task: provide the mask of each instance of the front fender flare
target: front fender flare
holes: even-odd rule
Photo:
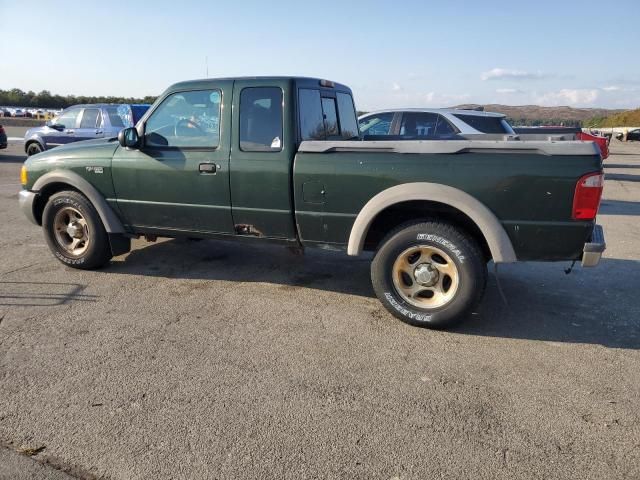
[[[44,188],[48,185],[55,183],[67,184],[73,187],[86,196],[96,209],[102,221],[107,233],[125,233],[125,230],[120,220],[101,194],[93,185],[76,173],[66,170],[55,170],[45,174],[36,180],[31,190],[36,193],[40,192]]]
[[[47,145],[43,138],[40,135],[36,134],[32,134],[32,135],[25,139],[23,143],[25,152],[26,154],[27,144],[29,143],[36,142],[40,144],[45,150],[47,149]]]
[[[382,191],[369,200],[358,214],[351,230],[347,251],[348,255],[356,256],[362,252],[369,227],[377,215],[385,209],[393,205],[408,201],[432,201],[448,205],[459,210],[469,217],[477,226],[484,236],[495,263],[509,263],[516,262],[517,258],[512,243],[505,230],[497,218],[486,206],[470,195],[456,188],[439,184],[423,182],[417,182],[394,186]]]

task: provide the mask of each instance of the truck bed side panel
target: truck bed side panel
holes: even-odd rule
[[[578,222],[571,219],[571,210],[576,182],[581,175],[601,169],[601,161],[598,155],[547,155],[522,152],[500,153],[412,154],[380,152],[334,152],[316,153],[298,152],[294,167],[294,189],[297,221],[303,242],[312,243],[316,242],[342,246],[346,244],[356,216],[369,199],[383,190],[402,183],[421,182],[438,183],[460,189],[476,198],[490,209],[500,220],[511,240],[519,260],[555,260],[579,258],[584,243],[590,234],[593,226],[593,222]]]

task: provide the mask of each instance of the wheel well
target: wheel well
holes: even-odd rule
[[[34,143],[37,143],[42,147],[41,141],[40,143],[37,139],[30,139],[32,140],[28,140],[25,144],[25,153],[30,145]]]
[[[42,217],[44,209],[50,197],[56,193],[63,191],[74,191],[81,193],[78,189],[68,184],[55,182],[45,185],[39,192],[34,203],[34,216],[39,224],[42,225]]]
[[[493,258],[484,235],[474,221],[467,215],[461,211],[444,203],[422,200],[397,203],[390,206],[378,213],[368,229],[364,244],[364,250],[375,251],[384,237],[392,230],[402,224],[414,220],[429,219],[433,218],[447,222],[458,227],[474,239],[480,247],[487,261]]]

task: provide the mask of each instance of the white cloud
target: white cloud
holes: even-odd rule
[[[606,86],[601,89],[607,92],[613,92],[622,90],[621,87],[613,85],[614,86]]]
[[[402,91],[402,86],[395,82],[392,85],[392,91],[397,92]]]
[[[509,88],[498,88],[500,89],[496,89],[496,93],[501,94],[521,94],[525,93],[525,92],[519,89]]]
[[[546,75],[541,72],[530,72],[522,70],[498,68],[494,68],[486,72],[482,72],[480,77],[482,81],[493,80],[499,80],[503,79],[510,80],[531,80],[544,78]]]
[[[597,89],[562,89],[558,91],[549,92],[536,96],[536,103],[545,106],[557,106],[561,105],[576,106],[582,105],[586,106],[593,105],[600,96],[600,91]]]

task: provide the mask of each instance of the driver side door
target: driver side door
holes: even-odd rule
[[[140,149],[118,147],[113,157],[112,172],[117,205],[123,216],[126,224],[136,231],[149,233],[194,232],[229,233],[234,231],[231,213],[229,182],[229,170],[231,98],[233,82],[216,82],[215,87],[173,92],[168,93],[144,121],[138,130],[142,135]]]

